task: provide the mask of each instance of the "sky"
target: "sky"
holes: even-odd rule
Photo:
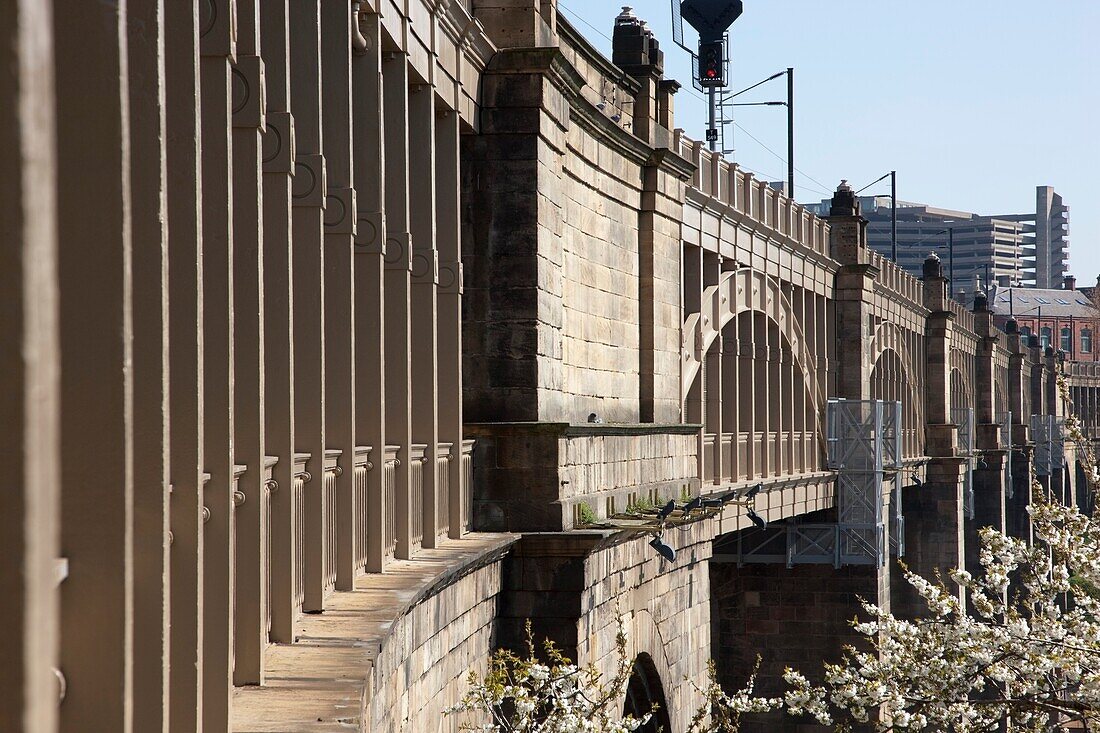
[[[796,198],[804,203],[825,199],[843,178],[859,189],[892,169],[897,171],[899,199],[985,214],[1034,212],[1036,185],[1052,185],[1070,208],[1070,270],[1082,285],[1092,285],[1100,273],[1100,0],[1081,0],[744,0],[744,13],[730,30],[730,88],[737,91],[788,67],[795,67],[795,134]],[[786,179],[786,109],[762,106],[737,109],[734,160],[773,181]],[[698,140],[704,137],[706,114],[704,99],[691,85],[690,56],[672,42],[670,0],[635,0],[633,11],[653,28],[666,54],[665,76],[684,83],[676,99],[676,125]],[[602,0],[559,0],[559,6],[572,24],[610,57],[612,27],[621,4]],[[740,97],[744,101],[785,100],[787,83],[782,77]],[[889,180],[868,189],[865,194],[889,194]],[[694,46],[696,33],[685,25],[685,41]]]

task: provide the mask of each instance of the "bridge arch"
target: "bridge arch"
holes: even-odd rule
[[[764,273],[748,268],[723,273],[718,283],[705,289],[702,294],[700,312],[689,315],[684,324],[682,348],[682,399],[687,400],[693,386],[700,373],[706,355],[727,324],[745,312],[762,313],[778,329],[802,375],[814,411],[819,414],[824,401],[821,383],[817,374],[816,357],[807,351],[805,338],[794,308],[776,281]]]
[[[952,367],[950,377],[950,403],[952,409],[963,409],[973,407],[973,402],[969,385],[965,375],[961,369],[957,367]]]
[[[669,707],[661,678],[653,659],[648,653],[642,652],[635,658],[627,686],[623,710],[623,716],[630,715],[637,719],[652,713],[652,718],[643,726],[637,730],[641,733],[656,733],[660,731],[667,733],[672,730],[669,714]]]

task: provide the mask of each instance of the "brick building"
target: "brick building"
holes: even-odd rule
[[[990,294],[990,306],[994,313],[996,325],[1004,329],[1010,319],[1015,320],[1020,333],[1026,336],[1035,336],[1040,347],[1052,346],[1056,351],[1062,351],[1074,361],[1100,362],[1100,348],[1096,341],[1100,328],[1100,312],[1090,294],[1076,288],[1074,276],[1065,276],[1062,289],[1045,289],[997,286]]]

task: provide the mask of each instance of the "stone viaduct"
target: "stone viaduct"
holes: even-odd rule
[[[914,606],[891,573],[898,554],[920,572],[972,563],[976,528],[990,524],[1025,537],[1030,472],[1071,500],[1086,502],[1073,452],[1059,440],[1059,419],[1071,408],[1097,428],[1100,372],[996,328],[981,298],[970,312],[948,298],[943,269],[933,257],[918,280],[868,250],[855,196],[842,184],[824,220],[686,136],[674,124],[675,81],[664,78],[659,43],[629,12],[615,19],[613,59],[605,58],[558,14],[555,0],[0,0],[0,151],[1,442],[16,485],[0,493],[1,730],[17,732],[90,731],[209,733],[456,731],[460,721],[443,715],[494,648],[519,643],[525,619],[580,661],[611,669],[617,626],[625,625],[635,666],[624,710],[661,700],[666,731],[680,733],[701,700],[692,685],[713,657],[727,682],[738,685],[758,652],[766,687],[786,663],[812,670],[846,641],[858,594],[907,613]],[[696,512],[662,537],[677,555],[670,563],[651,549],[654,530],[639,506],[756,487],[754,504]],[[1070,382],[1072,406],[1055,389],[1059,373]]]

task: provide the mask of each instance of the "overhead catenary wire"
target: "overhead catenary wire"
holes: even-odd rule
[[[568,7],[559,0],[558,7],[571,17],[582,23],[598,35],[613,44],[613,39],[574,10]],[[818,188],[804,184],[803,187],[813,192],[826,196],[831,196],[833,192],[823,183],[805,171],[795,166],[795,170],[811,181],[817,184]],[[740,124],[735,121],[731,121],[732,124],[765,150],[781,161],[786,163],[787,159],[773,150]],[[783,70],[760,82],[738,92],[730,97],[743,93],[785,74]],[[781,178],[741,165],[742,168],[768,180],[781,180]],[[705,103],[707,99],[693,89],[683,88],[688,94]]]

